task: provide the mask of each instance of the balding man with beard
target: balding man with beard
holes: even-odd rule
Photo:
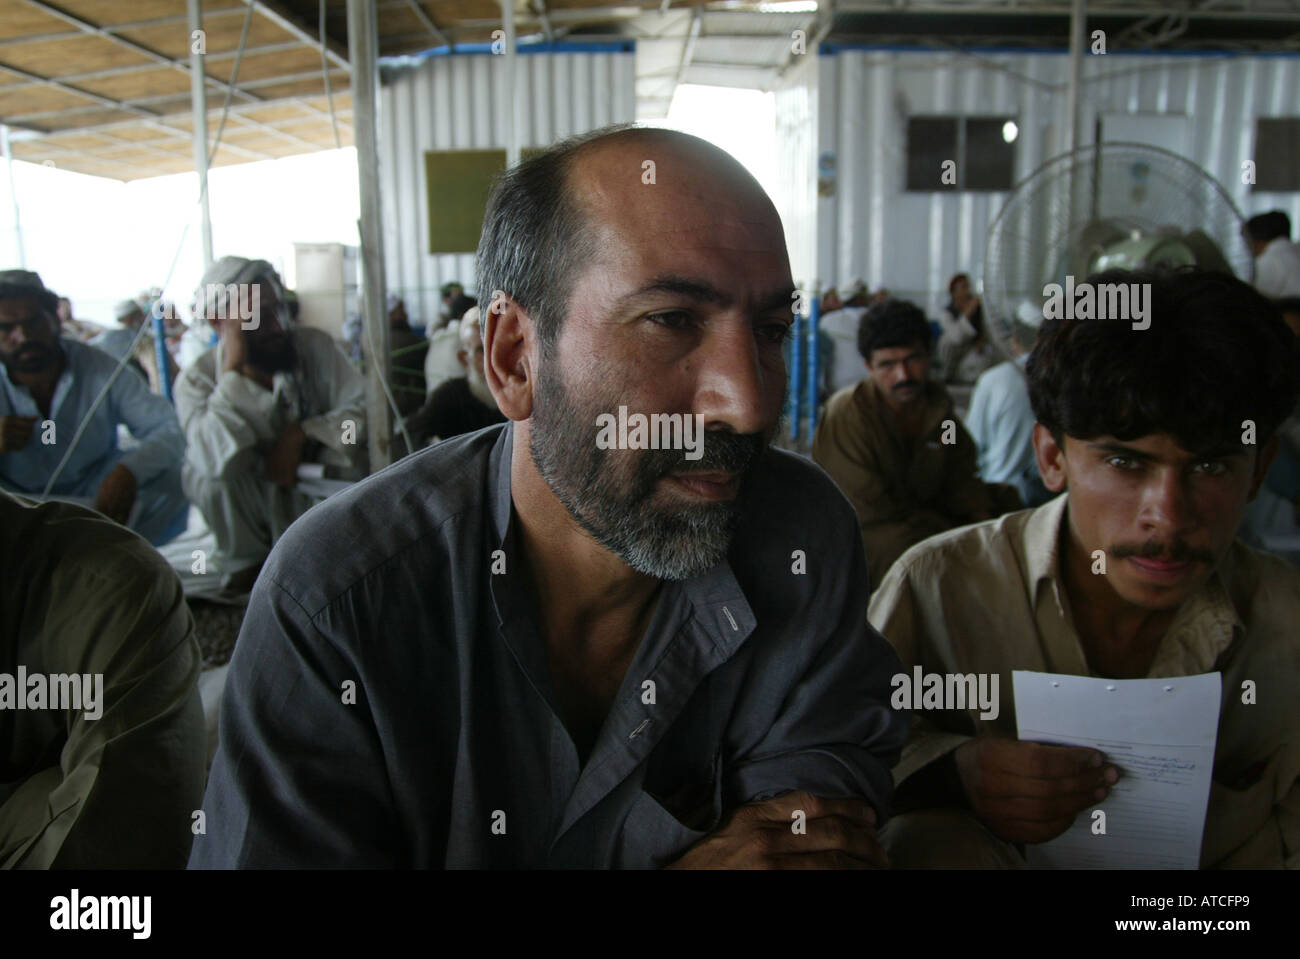
[[[487,385],[508,421],[421,451],[311,511],[278,544],[255,590],[231,666],[217,756],[205,801],[207,835],[197,837],[191,867],[868,867],[886,864],[874,834],[890,801],[892,765],[906,728],[886,701],[897,658],[865,621],[864,560],[852,509],[826,476],[805,460],[771,449],[787,381],[781,348],[793,320],[791,275],[780,220],[761,188],[735,160],[701,140],[671,131],[622,128],[565,141],[504,173],[489,202],[478,256]],[[666,449],[629,429],[625,449],[598,440],[600,420],[675,415],[704,427],[703,449]],[[642,183],[646,160],[655,162],[656,183]]]

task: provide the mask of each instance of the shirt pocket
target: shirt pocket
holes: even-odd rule
[[[619,868],[660,868],[677,860],[694,844],[718,827],[722,814],[722,796],[721,755],[716,755],[703,776],[686,773],[656,782],[647,779],[630,806],[621,831],[617,860]]]

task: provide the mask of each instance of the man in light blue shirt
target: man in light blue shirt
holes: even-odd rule
[[[1038,506],[1051,498],[1038,473],[1032,439],[1035,418],[1031,405],[1024,370],[1029,355],[1022,344],[1033,342],[1036,330],[1019,320],[1012,324],[1013,331],[1010,344],[1015,358],[992,367],[980,375],[973,390],[970,407],[965,424],[978,446],[978,470],[981,479],[988,483],[1007,483],[1015,486],[1027,507]]]
[[[0,475],[0,487],[13,492],[40,496],[66,454],[84,418],[90,419],[49,492],[56,497],[79,499],[117,522],[129,526],[156,546],[169,541],[184,529],[189,507],[179,481],[185,441],[173,408],[162,398],[151,394],[142,378],[123,370],[92,414],[90,409],[117,367],[117,360],[98,349],[57,335],[56,299],[34,272],[14,270],[0,272]],[[126,425],[135,444],[128,449],[118,448],[118,425]]]

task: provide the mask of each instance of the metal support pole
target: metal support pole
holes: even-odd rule
[[[790,351],[788,362],[789,383],[786,413],[789,422],[790,439],[797,443],[800,437],[800,429],[802,392],[801,388],[803,367],[802,353],[804,336],[804,320],[801,312],[795,311],[792,334],[789,339]]]
[[[814,296],[811,302],[807,333],[807,371],[808,441],[811,445],[817,423],[820,372],[819,368],[820,354],[818,337],[819,333],[820,305],[818,297]]]
[[[164,318],[158,307],[161,300],[156,300],[150,303],[147,319],[152,325],[154,337],[155,359],[157,366],[162,394],[169,402],[174,402],[172,383],[169,373],[169,354],[166,343],[166,335]]]
[[[0,144],[6,164],[9,188],[13,211],[14,231],[17,250],[18,265],[21,269],[26,269],[25,247],[22,234],[19,203],[16,191],[13,169],[13,162],[10,143],[9,129],[8,125],[0,124]]]
[[[200,237],[202,249],[203,267],[205,272],[213,261],[213,251],[207,175],[209,163],[207,135],[206,79],[203,54],[195,52],[194,32],[202,30],[201,0],[187,0],[188,23],[191,39],[191,49],[190,62],[194,165],[199,178],[200,202]]]
[[[518,164],[520,157],[520,148],[521,110],[523,106],[523,99],[517,95],[515,79],[516,75],[516,39],[513,0],[500,0],[503,17],[502,22],[505,35],[504,92],[508,99],[511,119],[507,129],[507,168],[511,168]]]
[[[377,69],[377,9],[373,0],[347,0],[347,15],[354,135],[359,173],[360,201],[359,235],[361,244],[363,341],[367,355],[367,433],[371,472],[377,471],[390,464],[392,420],[385,387],[390,367],[389,325],[385,308],[385,282],[381,220],[377,117],[378,74]]]
[[[1073,151],[1079,144],[1080,118],[1080,102],[1082,59],[1086,22],[1086,0],[1072,0],[1070,27],[1069,66],[1069,80],[1067,92],[1066,126],[1064,152]]]

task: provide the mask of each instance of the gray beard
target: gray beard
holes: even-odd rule
[[[686,450],[602,450],[596,445],[597,414],[617,409],[618,400],[576,404],[559,374],[554,359],[543,349],[530,427],[529,449],[539,473],[576,522],[599,543],[637,571],[657,579],[685,581],[713,568],[725,558],[737,527],[748,478],[766,444],[760,435],[739,435],[723,430],[709,430],[700,461],[685,460]],[[663,506],[650,502],[661,477],[684,467],[694,470],[743,470],[740,493],[731,501]]]

